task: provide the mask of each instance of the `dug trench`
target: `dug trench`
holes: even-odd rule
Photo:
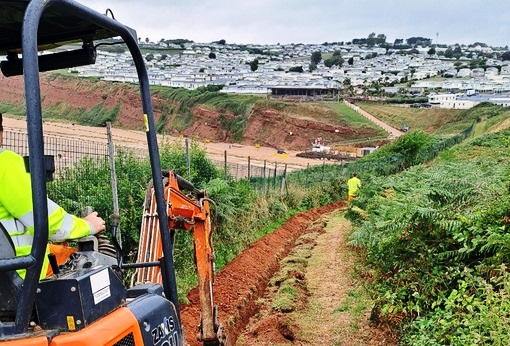
[[[280,268],[280,263],[293,249],[296,245],[296,240],[307,233],[318,231],[311,225],[323,215],[345,207],[345,201],[338,201],[331,204],[299,213],[290,218],[287,222],[272,233],[265,236],[253,244],[228,264],[216,274],[213,288],[215,303],[219,309],[219,321],[224,327],[228,336],[230,345],[235,345],[240,335],[245,332],[251,318],[258,313],[260,308],[258,301],[263,296],[270,281]],[[196,339],[197,327],[200,315],[198,289],[193,289],[187,296],[189,303],[181,305],[181,319],[186,335],[186,340],[189,346],[201,346]],[[289,339],[289,332],[282,328],[281,333],[283,337]]]

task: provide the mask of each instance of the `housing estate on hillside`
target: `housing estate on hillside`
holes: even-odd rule
[[[400,51],[378,47],[369,47],[352,44],[305,45],[301,44],[277,45],[247,45],[242,49],[236,45],[224,45],[213,43],[186,43],[182,52],[175,54],[164,54],[150,53],[146,55],[150,84],[193,89],[208,85],[224,85],[222,92],[230,93],[267,95],[269,91],[278,89],[340,89],[351,87],[353,93],[360,93],[378,84],[388,91],[396,92],[402,88],[416,91],[439,90],[461,93],[470,90],[487,93],[497,93],[510,92],[510,66],[508,61],[503,62],[496,59],[488,59],[486,63],[495,66],[487,68],[458,68],[454,60],[427,53],[427,47],[418,47],[418,53],[404,54]],[[72,70],[80,76],[100,78],[104,80],[132,83],[136,83],[136,72],[133,65],[127,58],[127,54],[98,51],[96,65],[79,67]],[[344,61],[343,65],[327,67],[322,60],[313,71],[309,72],[310,56],[318,50],[325,56],[340,52]],[[489,54],[493,54],[491,49],[473,47],[466,51],[474,58],[484,50]],[[459,107],[466,107],[471,104],[470,100],[461,103],[460,99],[454,104]],[[250,63],[257,58],[257,69],[252,71]],[[262,51],[267,54],[252,54],[247,49]],[[290,72],[296,67],[301,67],[303,72]],[[396,84],[402,86],[390,88],[388,86]],[[209,57],[209,53],[214,53],[214,58]],[[439,103],[445,106],[450,101]],[[165,43],[151,44],[157,46]]]

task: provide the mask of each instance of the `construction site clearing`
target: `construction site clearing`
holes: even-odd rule
[[[339,145],[329,146],[324,145],[323,139],[319,137],[314,140],[312,144],[312,150],[296,154],[296,156],[309,159],[332,160],[343,162],[357,159],[374,152],[379,147],[356,147]]]

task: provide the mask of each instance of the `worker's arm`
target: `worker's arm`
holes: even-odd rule
[[[4,219],[15,218],[21,220],[22,217],[32,212],[32,205],[30,177],[26,171],[23,159],[18,155],[9,151],[2,151],[0,155],[1,160],[0,169],[0,203],[2,207],[0,219]]]
[[[33,219],[32,196],[30,176],[26,171],[24,161],[22,157],[10,151],[4,151],[2,154],[2,164],[8,163],[8,169],[3,169],[1,174],[0,197],[0,202],[7,212],[14,218],[20,221],[25,227],[25,232],[33,234],[34,221]],[[104,229],[104,221],[95,214],[88,221],[67,213],[64,209],[54,202],[48,199],[48,209],[49,239],[53,241],[63,241],[67,239],[75,239],[94,234]],[[7,215],[0,215],[4,217]]]
[[[50,232],[49,233],[49,239],[53,241],[61,241],[82,238],[86,236],[95,234],[105,229],[104,220],[97,216],[97,212],[94,212],[85,218],[83,219],[67,213],[64,209],[54,202],[48,199],[48,219]]]

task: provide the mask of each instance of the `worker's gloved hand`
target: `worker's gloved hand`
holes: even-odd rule
[[[89,222],[93,225],[94,229],[93,234],[96,234],[105,230],[106,229],[105,225],[105,221],[100,217],[99,217],[97,211],[96,213],[95,211],[82,218],[85,220]]]

